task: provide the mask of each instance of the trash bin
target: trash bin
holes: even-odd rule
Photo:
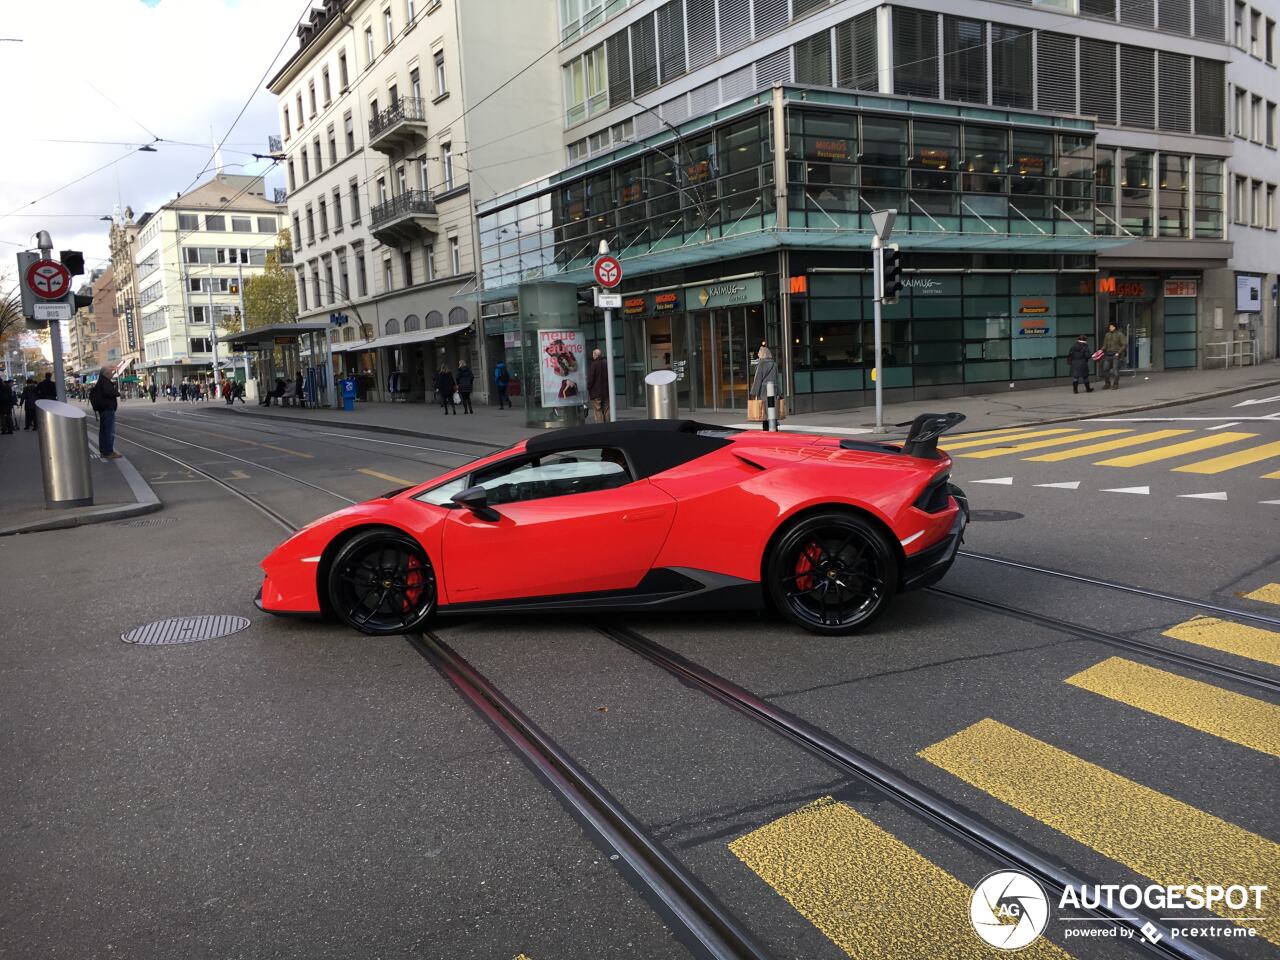
[[[679,419],[676,372],[669,370],[657,370],[645,376],[648,416],[653,419]]]
[[[46,399],[37,401],[39,424],[39,442],[46,507],[56,509],[89,505],[93,503],[92,479],[87,438],[87,415],[83,409],[64,402]]]
[[[349,412],[354,410],[354,406],[357,394],[357,382],[353,379],[342,379],[340,383],[343,410]]]

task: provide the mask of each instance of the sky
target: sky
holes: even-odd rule
[[[221,140],[250,96],[252,101],[221,149],[227,173],[262,173],[271,165],[249,154],[267,152],[267,136],[280,134],[276,99],[263,87],[263,73],[274,73],[297,48],[296,23],[311,4],[298,0],[47,0],[38,4],[4,0],[0,36],[22,42],[0,42],[0,89],[5,90],[5,148],[0,155],[0,294],[12,287],[16,274],[14,254],[32,245],[32,235],[39,229],[49,230],[56,250],[79,249],[86,255],[86,272],[109,259],[108,223],[98,221],[119,205],[142,214],[210,176],[214,139]],[[284,185],[277,169],[268,174],[268,188]],[[158,138],[165,142],[155,143],[155,153],[136,150]],[[97,168],[102,168],[75,185],[58,189]],[[111,143],[58,143],[51,140],[107,141]]]

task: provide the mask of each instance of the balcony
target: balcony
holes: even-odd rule
[[[415,141],[427,139],[427,128],[425,102],[422,98],[404,97],[377,113],[369,122],[369,147],[387,154],[399,153]]]
[[[416,240],[422,240],[438,232],[438,215],[436,207],[427,191],[408,190],[385,202],[373,206],[371,210],[371,230],[375,238],[387,245],[396,246]]]

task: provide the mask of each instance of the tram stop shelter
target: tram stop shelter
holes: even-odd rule
[[[248,356],[252,372],[246,383],[246,397],[255,401],[271,392],[279,379],[291,386],[298,372],[303,373],[304,399],[310,405],[330,405],[334,399],[332,388],[332,367],[327,333],[329,323],[313,321],[277,324],[256,328],[220,338],[219,344],[231,351],[233,356]]]

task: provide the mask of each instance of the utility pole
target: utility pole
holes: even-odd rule
[[[210,395],[216,398],[219,380],[218,372],[217,335],[213,301],[214,268],[211,264],[208,291],[208,319],[210,327],[210,336],[213,374]]]
[[[871,243],[873,259],[874,327],[874,352],[873,380],[875,385],[875,433],[886,433],[883,421],[882,316],[882,305],[886,300],[886,279],[884,267],[884,253],[896,220],[896,209],[874,212],[872,219],[876,232]],[[896,303],[896,295],[891,302]]]
[[[606,348],[605,353],[609,394],[608,414],[609,422],[616,422],[616,405],[612,324],[613,312],[612,308],[605,308],[604,312],[605,326],[605,338]],[[599,245],[599,256],[607,256],[610,251],[608,240],[602,239]]]
[[[238,263],[237,287],[240,317],[242,332],[247,331],[247,317],[244,296],[244,282],[242,264]],[[246,391],[250,376],[248,353],[247,351],[242,355],[244,369],[245,385]]]

